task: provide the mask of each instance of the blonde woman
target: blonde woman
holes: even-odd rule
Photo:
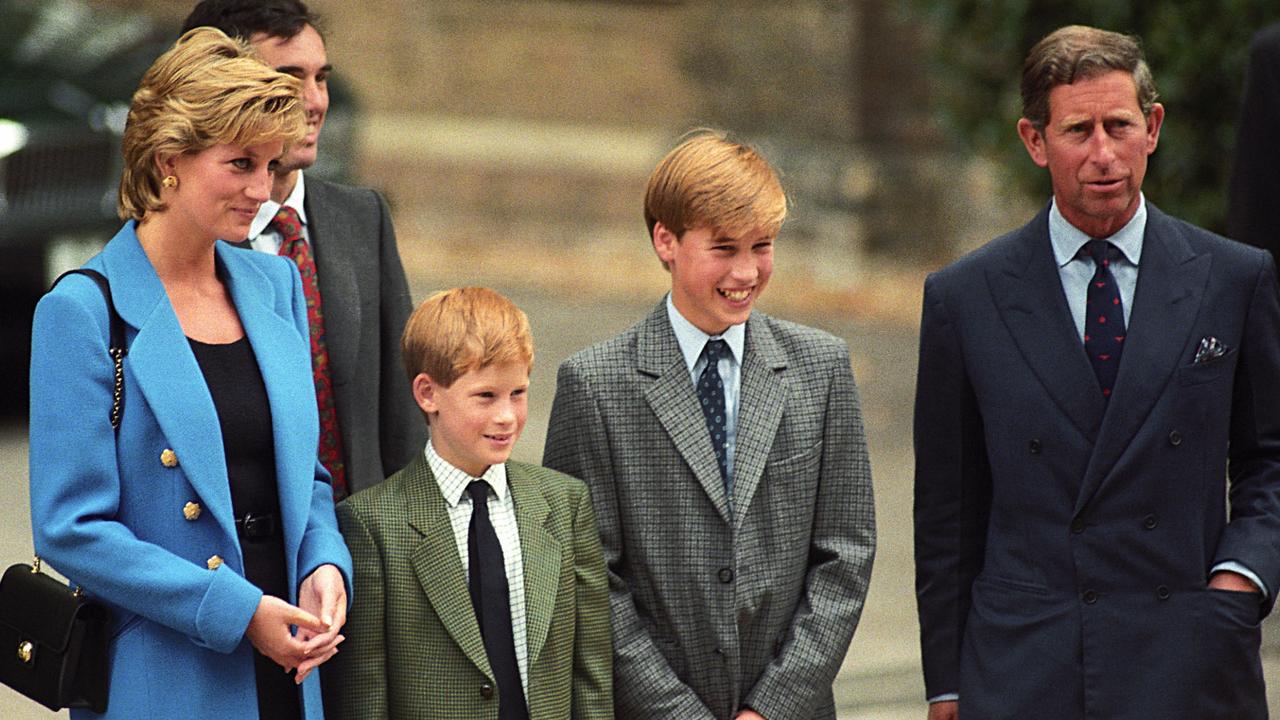
[[[125,327],[124,408],[118,431],[109,422],[113,386],[106,304],[92,279],[70,275],[40,302],[35,315],[31,373],[30,464],[32,514],[36,550],[48,562],[113,610],[108,718],[322,718],[317,666],[335,654],[346,612],[351,560],[336,527],[327,473],[317,464],[318,422],[312,378],[305,299],[297,269],[286,259],[239,250],[219,240],[241,240],[269,191],[276,158],[306,131],[298,81],[265,66],[243,45],[208,27],[189,31],[149,69],[133,99],[123,142],[125,165],[118,203],[124,226],[87,266],[104,274]]]

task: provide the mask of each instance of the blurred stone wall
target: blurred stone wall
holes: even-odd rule
[[[387,193],[409,255],[417,248],[428,265],[448,250],[450,263],[491,263],[495,258],[534,259],[558,252],[568,256],[565,266],[652,261],[640,210],[644,183],[655,162],[691,127],[720,126],[759,146],[781,171],[793,203],[784,241],[806,260],[805,272],[821,284],[855,285],[887,265],[935,265],[999,232],[1010,202],[991,203],[992,174],[979,163],[944,147],[932,119],[923,53],[934,40],[897,0],[702,0],[698,1],[474,0],[311,0],[322,15],[330,59],[360,99],[359,164],[352,176]],[[170,0],[93,0],[97,3],[141,8],[176,26],[190,6]]]

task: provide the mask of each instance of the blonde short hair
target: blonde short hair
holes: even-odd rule
[[[464,287],[437,292],[422,303],[409,318],[401,339],[402,356],[410,382],[424,372],[437,384],[448,388],[465,373],[497,364],[520,362],[531,368],[535,354],[527,315],[501,293],[482,287]]]
[[[119,193],[118,212],[122,220],[141,220],[146,213],[165,209],[160,195],[161,179],[155,157],[201,151],[222,143],[245,147],[282,139],[288,145],[301,139],[307,130],[299,80],[266,66],[245,42],[232,39],[220,31],[206,26],[189,30],[147,70],[132,100],[122,142],[124,164]]]
[[[645,200],[645,218],[651,238],[656,224],[660,222],[679,237],[690,228],[709,228],[735,236],[762,229],[772,236],[778,232],[787,214],[787,198],[775,170],[753,147],[731,140],[723,132],[704,129],[692,132],[661,160],[649,178]]]

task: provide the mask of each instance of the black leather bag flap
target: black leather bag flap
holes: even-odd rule
[[[86,600],[73,595],[70,588],[44,573],[34,573],[29,565],[16,564],[9,567],[0,581],[0,626],[5,626],[17,633],[59,653],[66,651],[76,618]]]

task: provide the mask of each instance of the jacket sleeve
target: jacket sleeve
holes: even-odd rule
[[[385,200],[374,192],[379,214],[379,276],[380,280],[379,355],[379,437],[383,475],[388,476],[404,467],[423,450],[426,440],[426,423],[413,399],[402,360],[401,337],[413,308],[411,296],[398,248],[395,232]]]
[[[958,691],[961,640],[970,606],[971,585],[981,568],[991,496],[991,481],[982,420],[966,368],[956,329],[932,277],[925,284],[914,422],[915,474],[914,527],[917,595],[926,695],[930,699]]]
[[[597,526],[588,491],[584,487],[577,499],[574,515],[575,601],[577,620],[575,627],[573,690],[573,717],[577,720],[610,720],[614,717],[612,691],[612,665],[613,653],[610,626],[608,583]]]
[[[30,499],[36,552],[89,593],[128,611],[174,629],[200,645],[222,653],[232,652],[239,644],[263,593],[225,565],[213,572],[154,543],[143,540],[117,519],[122,511],[116,430],[110,426],[109,411],[112,402],[113,372],[107,353],[106,305],[89,279],[69,278],[39,303],[34,320],[31,367],[30,426]]]
[[[1267,596],[1264,613],[1269,613],[1280,590],[1280,308],[1274,262],[1267,256],[1257,276],[1252,301],[1242,336],[1233,394],[1228,458],[1230,519],[1219,541],[1214,564],[1230,561],[1238,562],[1253,572],[1266,584]]]
[[[680,720],[712,719],[713,715],[692,689],[681,681],[659,650],[645,628],[626,583],[616,570],[626,563],[620,518],[613,486],[614,482],[608,436],[593,388],[571,358],[560,366],[543,459],[544,465],[581,479],[588,485],[596,514],[608,577],[614,652],[614,693],[620,716],[627,707],[643,707],[647,717]]]
[[[831,376],[825,410],[822,455],[804,593],[783,646],[746,696],[745,704],[770,720],[803,719],[812,717],[819,692],[829,689],[846,655],[861,614],[869,584],[876,545],[875,516],[870,465],[858,397],[847,348],[842,344],[830,364]]]
[[[351,604],[343,632],[346,637],[338,653],[321,668],[322,685],[326,716],[336,720],[354,720],[390,717],[388,698],[385,634],[385,580],[380,547],[359,512],[348,503],[340,503],[337,510],[338,522],[353,557],[355,581],[359,589]]]

